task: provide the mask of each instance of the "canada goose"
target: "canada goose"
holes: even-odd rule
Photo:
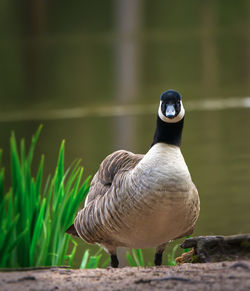
[[[172,89],[161,94],[158,112],[156,129],[151,147],[145,155],[136,154],[123,150],[116,151],[105,158],[91,183],[90,189],[83,209],[79,211],[72,226],[67,229],[67,233],[80,236],[86,242],[99,244],[111,255],[111,267],[118,267],[119,262],[116,253],[116,248],[120,246],[132,248],[145,248],[156,247],[155,260],[155,265],[162,265],[162,255],[169,241],[188,235],[192,233],[199,214],[200,204],[197,190],[191,179],[187,166],[180,150],[181,139],[185,113],[180,94]]]

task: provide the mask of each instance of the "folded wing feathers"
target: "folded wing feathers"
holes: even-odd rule
[[[101,164],[98,173],[98,177],[100,181],[104,184],[108,184],[112,182],[116,174],[121,170],[130,170],[134,168],[138,162],[142,159],[144,155],[136,155],[130,152],[122,150],[113,153],[108,156]]]
[[[104,161],[102,162],[98,171],[95,175],[92,181],[89,193],[86,199],[85,206],[78,214],[75,220],[75,226],[78,232],[85,241],[90,242],[101,242],[102,238],[105,234],[118,228],[125,222],[121,220],[118,208],[123,206],[117,204],[119,193],[118,189],[122,186],[123,174],[135,167],[144,156],[145,155],[136,155],[127,151],[121,150],[113,153],[106,157]],[[111,185],[116,177],[115,185]],[[105,199],[100,199],[105,195]]]
[[[120,172],[130,170],[134,168],[137,164],[143,157],[145,155],[136,155],[127,151],[121,150],[113,153],[106,157],[100,166],[98,171],[95,175],[91,183],[91,185],[85,204],[86,205],[91,201],[95,199],[99,196],[102,196],[107,193],[111,186],[115,176]]]

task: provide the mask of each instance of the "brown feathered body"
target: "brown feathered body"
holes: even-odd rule
[[[199,214],[200,204],[197,190],[191,179],[189,172],[179,147],[162,143],[157,143],[144,155],[135,154],[123,150],[115,152],[107,157],[101,164],[91,183],[90,190],[83,209],[78,212],[74,222],[75,229],[80,237],[87,242],[100,244],[111,253],[119,246],[138,248],[156,247],[169,241],[192,233]]]

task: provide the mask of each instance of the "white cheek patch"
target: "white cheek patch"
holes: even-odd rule
[[[161,109],[162,101],[160,101],[160,103],[158,111],[158,115],[161,120],[165,122],[171,123],[175,123],[179,121],[183,118],[185,114],[185,110],[183,106],[182,101],[180,101],[181,107],[180,113],[175,117],[171,119],[172,118],[168,118],[162,113]]]

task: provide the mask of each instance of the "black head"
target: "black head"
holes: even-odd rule
[[[158,111],[156,131],[155,131],[153,143],[152,142],[151,147],[158,143],[164,143],[179,146],[181,145],[181,139],[184,120],[185,111],[182,103],[181,96],[177,91],[173,90],[168,90],[162,94],[160,98],[160,103]]]
[[[168,90],[162,94],[160,98],[160,104],[158,112],[158,115],[162,121],[166,122],[173,123],[180,121],[184,116],[185,112],[183,105],[182,106],[181,96],[177,91],[173,90]]]

